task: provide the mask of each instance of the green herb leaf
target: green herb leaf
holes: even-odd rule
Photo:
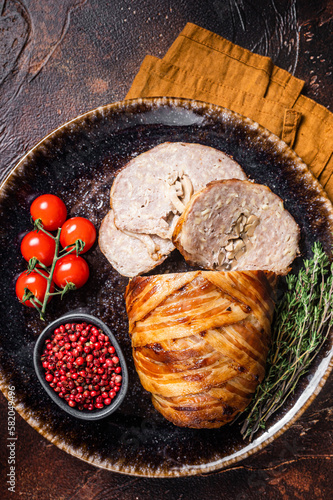
[[[287,290],[281,301],[277,306],[272,327],[272,342],[267,361],[266,375],[262,383],[258,386],[253,399],[248,408],[244,412],[246,416],[241,429],[242,436],[251,440],[258,430],[264,429],[267,421],[285,402],[294,391],[300,378],[307,372],[313,360],[325,341],[333,324],[333,264],[330,263],[327,255],[319,243],[315,243],[312,250],[313,254],[312,259],[304,261],[304,266],[299,272],[298,276],[290,275],[286,278]]]

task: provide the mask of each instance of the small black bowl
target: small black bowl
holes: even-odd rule
[[[69,313],[59,318],[48,325],[39,336],[35,345],[33,359],[35,370],[39,380],[45,390],[54,402],[62,409],[71,415],[80,419],[92,421],[101,419],[108,416],[117,410],[123,401],[126,395],[128,387],[128,372],[124,356],[118,343],[108,327],[99,319],[88,314],[78,312],[79,313]],[[89,411],[85,410],[78,410],[71,407],[53,391],[45,379],[44,374],[45,371],[42,365],[41,357],[46,339],[50,337],[55,329],[62,324],[74,322],[84,322],[84,321],[93,325],[103,330],[103,333],[109,337],[119,359],[122,370],[122,383],[121,388],[117,395],[111,404],[103,408]]]

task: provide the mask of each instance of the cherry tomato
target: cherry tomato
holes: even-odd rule
[[[85,284],[89,277],[89,268],[87,262],[81,257],[74,254],[69,254],[59,259],[55,266],[53,277],[54,281],[60,288],[64,288],[69,281],[75,284],[76,288],[80,288]]]
[[[31,257],[35,257],[42,263],[46,266],[50,266],[53,261],[55,250],[55,240],[46,234],[41,231],[34,230],[25,235],[21,243],[21,252],[25,260],[29,261]]]
[[[54,195],[50,194],[46,194],[40,196],[35,199],[31,205],[30,210],[31,215],[34,221],[37,219],[41,219],[44,227],[46,230],[51,231],[57,230],[65,222],[67,215],[67,210],[65,205],[63,201],[58,197]]]
[[[94,243],[96,239],[96,231],[94,226],[88,219],[81,217],[74,217],[67,220],[62,226],[60,238],[60,242],[63,247],[74,244],[77,239],[82,239],[85,243],[84,250],[80,253],[84,253],[90,249]]]
[[[23,271],[19,276],[16,282],[16,287],[15,287],[17,298],[21,301],[25,293],[24,289],[28,288],[40,302],[43,302],[46,291],[47,285],[47,281],[45,278],[35,271],[28,273],[28,271]],[[23,303],[29,307],[34,307],[29,298]],[[54,285],[52,281],[50,290],[51,294],[54,290]],[[43,271],[39,271],[44,275],[46,276],[46,273]],[[50,295],[48,302],[50,301],[51,297]]]

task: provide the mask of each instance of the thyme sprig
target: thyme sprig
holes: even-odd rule
[[[31,291],[27,288],[24,289],[24,294],[21,301],[23,303],[29,299],[33,306],[38,310],[41,320],[45,320],[45,315],[47,303],[51,296],[61,295],[61,300],[65,294],[71,290],[75,290],[76,288],[75,284],[69,281],[63,289],[56,289],[52,293],[51,291],[53,276],[56,264],[58,260],[67,255],[75,252],[77,256],[81,253],[86,243],[82,239],[77,239],[74,244],[69,245],[62,249],[60,249],[60,240],[61,228],[58,229],[56,236],[44,229],[41,219],[36,219],[34,222],[34,229],[45,233],[55,241],[55,251],[52,264],[50,268],[47,267],[35,257],[31,258],[28,263],[27,273],[36,272],[45,278],[47,282],[47,286],[43,302],[39,301]]]
[[[267,361],[266,375],[262,383],[258,386],[252,402],[246,411],[246,416],[241,429],[241,435],[251,441],[258,430],[265,428],[267,420],[280,408],[294,391],[300,378],[307,372],[313,360],[328,336],[333,323],[333,266],[320,243],[315,243],[312,249],[313,257],[309,260],[304,260],[304,266],[299,272],[297,276],[292,274],[286,277],[287,290],[276,309],[274,321],[272,327],[272,342]]]

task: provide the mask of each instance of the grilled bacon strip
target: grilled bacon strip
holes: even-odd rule
[[[229,272],[209,271],[193,271],[193,272],[134,278],[128,284],[125,296],[135,366],[143,387],[152,394],[152,401],[156,409],[175,425],[196,428],[210,428],[219,427],[230,421],[248,405],[258,384],[263,379],[270,338],[270,327],[274,308],[273,289],[276,275],[259,271],[233,271]]]

